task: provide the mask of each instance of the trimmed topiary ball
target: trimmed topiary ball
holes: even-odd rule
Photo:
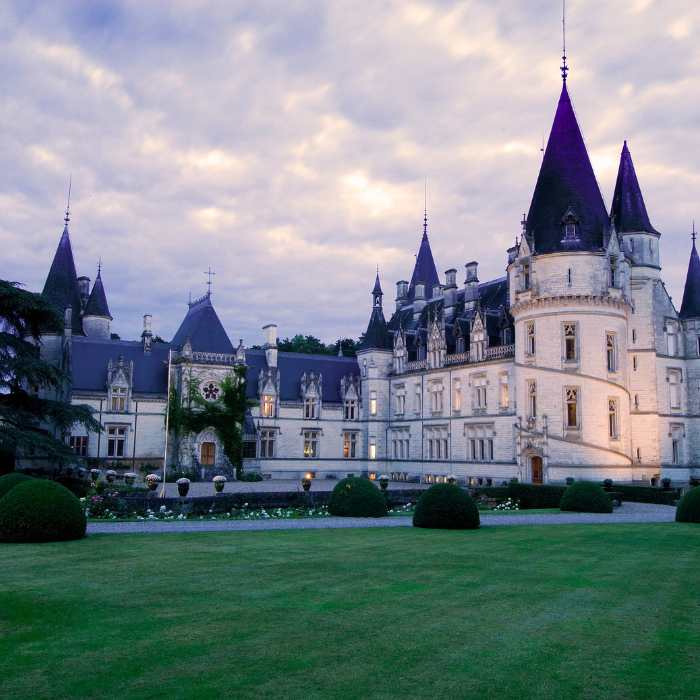
[[[478,509],[472,498],[465,490],[454,484],[435,484],[422,494],[415,508],[413,519],[413,527],[441,529],[475,529],[479,527],[480,521]]]
[[[683,496],[678,504],[675,518],[676,522],[700,523],[700,487],[696,486],[687,491]]]
[[[578,481],[568,487],[561,498],[560,507],[562,511],[596,513],[613,513],[613,508],[612,502],[609,496],[600,485],[587,481]]]
[[[340,481],[334,488],[328,500],[328,511],[332,516],[351,517],[385,517],[388,511],[385,499],[379,489],[369,480],[357,477],[349,477]]]
[[[0,476],[0,500],[8,492],[17,485],[23,482],[33,480],[33,477],[25,474],[14,472]]]
[[[0,500],[0,542],[46,542],[72,540],[84,537],[86,532],[86,517],[83,507],[77,497],[61,484],[51,481],[34,479],[30,481],[18,484]]]

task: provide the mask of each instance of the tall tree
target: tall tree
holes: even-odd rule
[[[0,280],[0,473],[14,471],[15,459],[32,455],[43,456],[54,462],[69,463],[77,461],[75,454],[63,440],[54,436],[76,425],[83,425],[88,431],[99,432],[102,426],[92,418],[92,410],[88,406],[74,405],[64,401],[41,398],[32,390],[35,386],[60,396],[70,383],[69,377],[58,367],[40,358],[41,335],[47,333],[62,333],[65,326],[64,320],[49,301],[41,296],[22,290],[19,283]]]

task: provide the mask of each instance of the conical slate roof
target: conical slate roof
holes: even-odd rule
[[[203,298],[189,305],[189,309],[180,327],[171,342],[177,346],[182,346],[189,335],[192,351],[226,354],[234,354],[235,350],[222,325],[212,305],[210,295],[206,294]]]
[[[426,298],[432,298],[432,286],[439,284],[439,278],[433,258],[426,230],[424,229],[421,244],[416,260],[413,273],[409,287],[409,300],[415,299],[415,284],[422,281],[426,286],[425,290]]]
[[[547,253],[565,250],[594,250],[603,248],[604,233],[609,221],[603,200],[572,105],[567,89],[564,83],[527,219],[526,228],[528,235],[534,235],[535,253]],[[564,234],[562,221],[570,207],[577,220],[576,239],[567,239],[563,242]]]
[[[377,271],[377,274],[375,284],[373,291],[373,295],[377,294],[383,296],[383,293],[381,289],[379,275]]]
[[[647,231],[645,232],[658,233],[652,226],[649,219],[629,150],[625,141],[623,146],[613,199],[611,212],[617,233]]]
[[[361,345],[361,350],[374,349],[391,349],[387,324],[382,310],[381,299],[382,294],[378,272],[372,294],[374,301],[372,312],[368,326]]]
[[[98,274],[85,307],[83,314],[85,316],[94,316],[112,319],[109,310],[103,284],[101,277],[101,270],[98,270]]]
[[[695,239],[693,242],[686,280],[683,298],[679,314],[680,319],[691,318],[700,318],[700,259],[697,252],[695,244]]]
[[[80,294],[67,224],[66,223],[43,290],[42,295],[50,301],[62,316],[67,306],[72,308],[72,333],[83,335],[81,319],[81,303]]]

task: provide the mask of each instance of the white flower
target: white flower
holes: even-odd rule
[[[213,478],[214,483],[215,482],[225,482],[227,481],[225,477],[220,475],[218,475]]]
[[[150,482],[152,481],[159,482],[161,481],[161,479],[158,475],[154,474],[150,474],[146,476],[146,480]]]
[[[124,476],[126,478],[136,478],[137,475],[135,473],[129,472],[130,473],[125,473]]]
[[[179,479],[178,479],[176,483],[179,485],[187,484],[188,485],[191,483],[189,479],[184,477]]]
[[[390,479],[389,475],[384,474],[377,477],[379,481],[386,480],[390,480]]]
[[[112,470],[107,470],[106,473],[106,475],[116,475],[116,471]]]

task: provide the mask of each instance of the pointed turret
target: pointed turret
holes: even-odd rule
[[[42,295],[50,301],[63,317],[66,307],[71,307],[71,329],[73,334],[84,335],[81,320],[81,313],[82,309],[80,292],[68,229],[69,215],[67,210],[65,221],[65,226],[55,255],[43,289]]]
[[[373,307],[371,316],[360,350],[378,349],[385,350],[390,349],[388,329],[382,308],[382,299],[383,293],[381,289],[378,270],[375,285],[373,291]]]
[[[111,338],[110,329],[110,323],[113,319],[109,311],[104,288],[101,276],[101,264],[98,267],[98,273],[84,310],[82,319],[83,329],[85,333],[88,337],[93,337],[107,339]]]
[[[648,216],[628,146],[626,141],[624,141],[613,199],[611,211],[617,233],[621,234],[631,232],[641,232],[658,233],[652,226]]]
[[[432,298],[433,285],[439,285],[439,279],[433,258],[427,234],[427,212],[424,219],[424,229],[421,242],[409,288],[409,300],[413,300],[415,296],[415,284],[421,282],[425,284],[425,295],[427,299]]]
[[[537,254],[574,250],[601,250],[604,243],[604,233],[609,224],[606,210],[565,83],[564,84],[526,222],[526,234],[534,237],[534,249]]]
[[[209,293],[200,299],[189,304],[189,309],[180,327],[173,338],[172,343],[177,346],[182,346],[188,337],[192,351],[226,354],[234,354],[235,350],[223,327],[211,303],[211,297]]]
[[[700,259],[697,252],[695,244],[695,232],[693,232],[693,241],[682,303],[679,314],[681,320],[688,318],[700,318]]]

